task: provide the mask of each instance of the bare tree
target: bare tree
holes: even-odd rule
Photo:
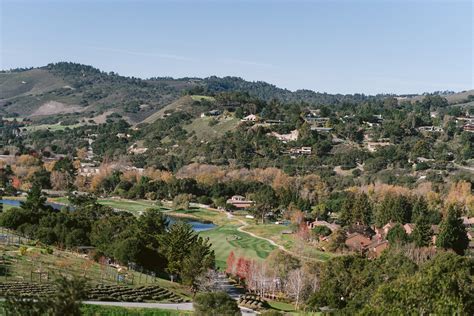
[[[285,288],[288,296],[294,299],[295,301],[295,307],[297,310],[301,299],[301,297],[303,292],[306,284],[305,283],[305,274],[304,272],[301,268],[290,271],[290,273],[289,273]]]

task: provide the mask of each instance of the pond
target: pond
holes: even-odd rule
[[[173,217],[171,216],[166,216],[170,224],[171,225],[175,223],[179,220],[183,221],[187,223],[192,226],[192,227],[196,232],[200,232],[209,230],[217,226],[213,223],[200,221],[193,219]],[[0,200],[3,204],[15,207],[19,207],[21,202],[20,200],[10,200]],[[47,202],[46,204],[52,207],[57,210],[60,210],[67,205],[51,202]]]

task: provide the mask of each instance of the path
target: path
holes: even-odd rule
[[[150,303],[128,302],[115,302],[93,301],[84,301],[81,303],[93,305],[110,306],[115,306],[129,308],[155,308],[159,309],[182,310],[189,311],[193,310],[193,303],[174,303],[176,304],[168,303]]]
[[[237,228],[238,231],[248,234],[253,237],[259,239],[264,240],[268,242],[272,245],[289,254],[296,257],[302,258],[307,260],[318,261],[323,261],[317,259],[297,254],[287,249],[282,245],[278,244],[274,241],[268,238],[262,237],[250,232],[249,232],[243,229],[248,226],[250,225],[246,222],[240,219],[236,218],[242,225]],[[235,216],[229,212],[226,212],[227,216],[227,218],[231,219]]]
[[[127,308],[151,308],[172,310],[193,311],[193,303],[179,303],[175,304],[159,303],[151,303],[129,302],[115,302],[93,301],[82,301],[83,304],[93,305],[108,306],[113,306]],[[249,316],[253,316],[258,314],[254,311],[244,307],[240,307],[242,315]]]

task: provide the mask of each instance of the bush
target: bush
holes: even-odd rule
[[[199,316],[233,316],[242,315],[236,301],[230,297],[227,293],[223,292],[216,292],[214,293],[203,293],[197,294],[195,298],[194,303],[195,314]]]

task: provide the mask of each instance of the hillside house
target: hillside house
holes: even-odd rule
[[[244,199],[246,198],[244,197],[239,195],[235,195],[226,201],[226,203],[232,205],[237,208],[239,209],[243,209],[251,207],[254,203],[254,201]]]
[[[411,235],[415,227],[415,224],[410,223],[406,223],[403,227],[405,231],[408,234],[406,235]]]
[[[418,130],[421,132],[430,132],[428,133],[437,132],[443,132],[443,128],[442,127],[434,126],[423,126],[418,128]]]
[[[363,252],[366,248],[366,247],[372,243],[372,240],[362,234],[356,232],[351,234],[347,236],[345,243],[349,250],[352,251]]]
[[[300,147],[296,148],[291,148],[287,151],[283,152],[284,154],[288,154],[295,158],[297,157],[295,156],[306,155],[311,155],[312,151],[312,148],[310,147]]]
[[[376,258],[380,256],[384,250],[388,248],[389,247],[389,243],[387,240],[383,240],[381,241],[377,241],[370,243],[372,244],[367,245],[366,249],[368,258]]]

